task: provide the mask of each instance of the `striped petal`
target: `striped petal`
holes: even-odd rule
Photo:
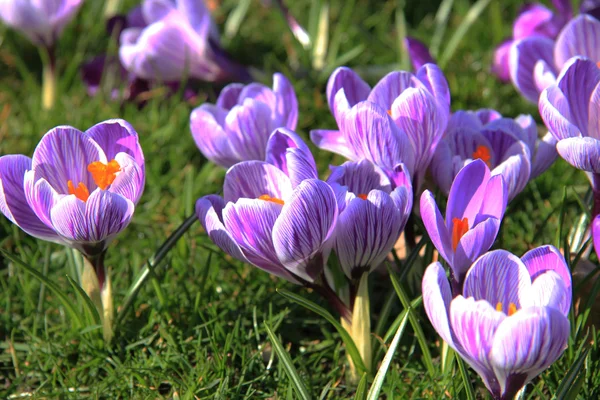
[[[549,65],[554,66],[553,53],[554,41],[548,38],[541,36],[534,36],[515,41],[511,47],[509,57],[509,70],[511,79],[514,85],[521,94],[528,100],[533,103],[537,103],[540,94],[540,90],[537,86],[534,76],[535,67],[539,60],[544,60]]]
[[[429,190],[425,190],[421,196],[420,201],[420,210],[422,219],[427,232],[434,245],[441,255],[448,263],[452,265],[454,256],[451,244],[451,239],[445,222],[434,199],[433,195]]]
[[[449,344],[452,348],[456,348],[452,334],[452,330],[449,323],[449,315],[450,303],[452,299],[451,289],[444,269],[439,262],[435,262],[428,266],[424,274],[422,282],[423,304],[430,321],[435,329],[445,342]]]
[[[266,148],[266,162],[276,166],[289,176],[292,186],[296,186],[306,179],[318,179],[317,170],[314,158],[310,150],[303,140],[297,134],[290,130],[285,128],[279,128],[274,131],[269,138]]]
[[[589,172],[596,173],[600,173],[600,140],[589,137],[574,137],[558,141],[556,148],[561,157],[574,167]]]
[[[338,122],[341,117],[340,113],[336,106],[335,97],[340,90],[343,89],[343,96],[348,107],[352,107],[359,102],[366,100],[369,95],[371,88],[358,74],[348,67],[338,67],[331,75],[327,84],[327,97],[330,109]]]
[[[290,180],[283,171],[272,165],[262,161],[247,161],[235,165],[228,170],[225,179],[223,188],[224,198],[226,202],[235,202],[241,198],[246,198],[255,199],[265,194],[273,198],[285,200],[292,193],[292,186]]]
[[[554,53],[555,60],[558,67],[562,68],[571,57],[578,56],[583,56],[595,61],[600,60],[600,21],[586,14],[582,14],[569,21],[561,31],[557,38]]]
[[[103,151],[107,160],[115,159],[118,153],[124,153],[132,157],[144,172],[144,157],[137,133],[133,127],[126,121],[121,119],[114,119],[102,122],[95,125],[86,131],[85,134],[94,140],[100,147]]]
[[[311,130],[310,135],[311,141],[320,149],[339,154],[348,159],[354,160],[353,159],[357,158],[353,149],[350,148],[343,134],[337,130]]]

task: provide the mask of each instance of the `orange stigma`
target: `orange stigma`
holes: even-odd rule
[[[69,193],[74,195],[79,199],[85,202],[88,200],[89,196],[89,191],[85,184],[81,181],[76,188],[74,185],[72,181],[68,180],[67,184]]]
[[[391,117],[392,115],[392,111],[391,110],[387,110],[387,114]]]
[[[357,197],[363,200],[367,200],[367,196],[369,195],[366,194],[358,194]]]
[[[283,205],[285,204],[283,200],[276,198],[270,196],[266,194],[259,196],[258,199],[271,202],[278,204]]]
[[[491,153],[489,148],[484,145],[479,145],[473,153],[472,156],[473,159],[480,159],[484,162],[485,162],[488,167],[491,168]]]
[[[462,237],[469,229],[468,223],[468,219],[466,217],[461,220],[457,218],[453,218],[452,223],[452,243],[453,251],[456,251],[459,242]]]
[[[510,316],[517,312],[517,308],[515,304],[511,302],[508,307],[508,310],[507,315]],[[502,302],[498,302],[496,306],[496,310],[500,312],[503,312],[503,307]]]
[[[599,60],[596,64],[599,69],[600,67],[600,62]]]
[[[106,164],[99,161],[93,162],[89,164],[87,169],[91,174],[93,179],[96,184],[101,190],[105,190],[112,183],[116,177],[117,172],[121,170],[120,166],[117,161],[113,159]]]

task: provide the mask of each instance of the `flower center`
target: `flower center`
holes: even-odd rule
[[[358,194],[357,197],[363,200],[367,200],[367,196],[369,195],[366,194]]]
[[[480,159],[486,163],[489,168],[491,168],[491,152],[489,148],[487,146],[483,145],[479,145],[473,153],[472,156],[473,159]]]
[[[121,170],[120,166],[117,161],[113,159],[106,164],[99,161],[93,162],[89,164],[87,169],[91,174],[93,179],[96,184],[100,189],[105,190],[113,182],[116,177],[117,172]]]
[[[73,194],[79,199],[85,202],[86,202],[89,197],[89,191],[85,184],[83,182],[79,182],[79,183],[76,188],[72,181],[70,180],[69,179],[67,183],[69,194]]]
[[[508,310],[506,314],[509,316],[513,315],[517,310],[517,308],[515,304],[511,302],[510,304],[509,302]],[[496,310],[500,312],[503,312],[503,306],[502,302],[498,302],[496,306]]]
[[[469,229],[468,220],[465,216],[462,220],[457,218],[453,218],[452,223],[452,243],[453,251],[456,251],[459,242],[462,237]]]
[[[387,114],[391,117],[392,116],[392,112],[391,109],[389,110],[387,110]]]
[[[258,199],[271,202],[278,204],[283,205],[285,204],[283,200],[269,196],[268,194],[266,194],[259,196]]]

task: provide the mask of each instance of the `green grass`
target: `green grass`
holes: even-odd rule
[[[118,328],[112,345],[104,346],[98,328],[79,329],[57,295],[16,263],[0,257],[0,398],[32,392],[36,398],[299,398],[298,391],[288,374],[295,371],[311,398],[341,399],[353,397],[358,386],[348,381],[344,346],[336,329],[328,321],[276,292],[283,288],[328,308],[318,296],[223,255],[204,234],[200,224],[196,222],[151,273]],[[41,66],[36,50],[21,36],[0,26],[0,154],[21,153],[30,155],[41,136],[53,126],[67,124],[83,129],[109,118],[123,117],[137,129],[146,158],[146,188],[130,226],[111,245],[105,264],[111,268],[116,307],[122,304],[132,283],[159,246],[193,211],[195,200],[202,195],[219,192],[225,172],[205,160],[193,143],[188,125],[189,111],[204,101],[214,101],[218,89],[205,83],[192,104],[175,97],[165,98],[159,91],[142,110],[132,104],[119,105],[100,96],[89,99],[77,73],[80,62],[108,49],[114,51],[100,18],[103,2],[87,1],[75,21],[67,27],[59,44],[60,95],[53,111],[42,111],[40,97]],[[310,129],[335,127],[324,96],[328,73],[341,62],[356,68],[372,84],[388,71],[406,64],[398,41],[401,27],[428,43],[439,28],[434,17],[440,2],[356,1],[349,12],[345,0],[289,2],[292,11],[311,34],[318,31],[317,19],[323,3],[329,4],[329,29],[323,70],[313,70],[314,58],[295,41],[280,14],[253,0],[235,36],[224,39],[224,46],[239,60],[257,69],[268,83],[272,72],[283,71],[296,86],[300,107],[299,131],[306,139]],[[373,327],[378,327],[379,362],[392,342],[396,350],[381,384],[380,395],[389,398],[467,398],[456,362],[442,371],[440,342],[418,301],[411,309],[409,325],[387,272],[376,272],[371,280]],[[510,30],[519,2],[491,2],[462,38],[444,68],[452,91],[452,109],[495,108],[508,117],[530,112],[540,122],[536,106],[523,101],[511,86],[498,83],[488,72],[493,48]],[[589,186],[584,175],[559,160],[550,170],[530,184],[511,204],[496,245],[519,255],[536,245],[557,243],[565,186],[567,190],[560,247],[582,211],[577,195],[583,199]],[[548,398],[558,390],[581,387],[579,400],[599,397],[600,377],[598,344],[584,354],[589,342],[597,343],[597,334],[579,326],[576,315],[572,316],[573,340],[562,358],[528,386],[526,398]],[[47,275],[72,301],[77,311],[83,308],[67,277],[76,279],[77,261],[70,250],[33,239],[0,217],[0,248]],[[440,56],[472,5],[471,1],[455,0],[440,40]],[[412,301],[420,295],[418,281],[424,266],[419,261],[401,283],[401,292]],[[436,374],[430,374],[413,324],[420,322]],[[237,1],[223,0],[215,16],[222,30]],[[314,151],[322,174],[329,163],[341,163],[341,158]],[[467,369],[477,399],[488,396],[478,376]],[[579,307],[582,314],[590,310],[598,288],[592,288],[591,301]],[[359,397],[368,392],[376,370],[359,389]],[[283,349],[290,356],[292,367],[275,354]],[[403,332],[398,341],[391,341],[403,318]],[[267,325],[281,345],[270,339]],[[126,1],[123,11],[135,2]]]

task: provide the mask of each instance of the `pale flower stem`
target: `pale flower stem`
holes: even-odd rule
[[[104,15],[105,18],[108,19],[114,16],[119,12],[121,0],[107,0],[105,4]]]
[[[367,370],[371,371],[372,357],[371,331],[370,312],[370,304],[368,286],[368,273],[363,273],[361,278],[356,296],[354,301],[354,305],[352,317],[352,337],[358,349],[364,364]]]
[[[42,105],[44,110],[50,110],[53,106],[55,102],[57,87],[57,81],[54,50],[52,47],[40,47],[39,50],[43,66],[42,85]]]

